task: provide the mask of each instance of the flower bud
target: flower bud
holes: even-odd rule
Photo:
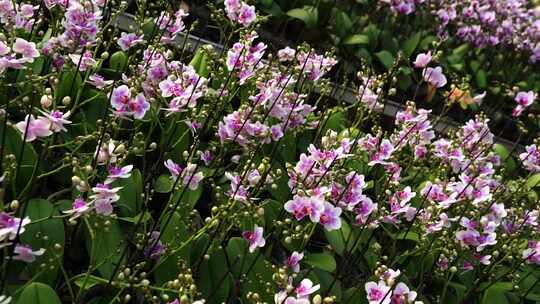
[[[80,184],[81,180],[81,178],[75,175],[74,177],[73,175],[71,179],[73,184],[76,185]]]
[[[17,200],[13,200],[12,202],[11,200],[10,207],[13,210],[17,210],[19,206],[19,201]]]
[[[50,107],[52,104],[52,99],[47,95],[43,95],[40,100],[40,103],[42,107],[46,109]]]
[[[62,100],[62,104],[66,106],[70,104],[71,102],[71,97],[69,96],[65,96]]]

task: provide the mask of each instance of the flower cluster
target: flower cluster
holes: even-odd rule
[[[126,85],[121,85],[113,90],[111,93],[111,104],[115,110],[114,114],[120,117],[125,117],[130,115],[137,119],[142,119],[145,115],[148,110],[149,110],[150,106],[145,97],[142,93],[137,94],[135,98],[131,98],[132,90]]]
[[[310,295],[314,293],[320,289],[320,284],[314,285],[310,279],[303,279],[295,288],[292,284],[292,278],[290,278],[287,290],[281,291],[274,296],[274,302],[277,304],[281,303],[290,304],[306,304],[310,303]],[[292,292],[287,291],[292,289]]]
[[[5,42],[0,39],[0,73],[2,73],[8,69],[22,69],[26,63],[31,63],[39,56],[39,52],[36,48],[36,44],[33,42],[29,42],[21,38],[17,38],[10,48]]]
[[[255,7],[247,4],[245,2],[238,0],[224,0],[225,7],[225,11],[227,16],[230,20],[239,24],[246,27],[253,23],[256,19]]]
[[[165,110],[171,113],[181,112],[186,111],[186,108],[192,108],[196,107],[198,99],[206,95],[207,89],[207,79],[198,75],[192,67],[173,62],[168,65],[170,75],[165,79],[159,82],[159,87],[162,97],[167,98],[172,97]]]
[[[370,304],[391,304],[395,303],[412,304],[418,304],[423,303],[420,301],[415,301],[417,297],[417,293],[409,289],[409,288],[405,283],[401,282],[395,284],[396,279],[401,275],[400,270],[393,270],[383,265],[376,270],[376,274],[380,277],[378,282],[370,281],[365,284],[366,297]]]
[[[338,141],[336,133],[330,133],[327,137],[323,137],[324,149],[318,149],[312,144],[308,149],[308,154],[301,154],[299,162],[289,170],[289,186],[294,195],[293,199],[285,203],[284,209],[295,216],[296,220],[300,221],[307,217],[314,223],[319,223],[329,230],[339,229],[341,225],[340,216],[343,208],[349,211],[356,212],[358,221],[365,221],[369,215],[377,206],[370,199],[361,192],[365,185],[364,176],[352,171],[344,176],[337,175],[331,168],[345,159],[351,157],[350,151],[352,143],[347,137]]]
[[[218,134],[221,142],[233,141],[244,147],[280,140],[288,130],[295,130],[309,125],[308,116],[316,109],[304,101],[305,95],[295,92],[298,77],[294,73],[287,75],[290,71],[282,71],[269,65],[267,79],[258,80],[255,84],[259,92],[249,97],[249,103],[242,106],[237,110],[225,116],[218,126]],[[312,81],[318,81],[324,73],[328,71],[335,62],[332,58],[327,58],[319,55],[296,52],[290,48],[281,50],[281,62],[288,62],[294,66],[291,67]],[[266,48],[260,42],[254,50],[250,48],[246,57],[242,55],[245,46],[237,42],[229,53],[227,63],[229,70],[233,70],[232,66],[239,66],[240,84],[254,74],[253,66],[263,65],[259,60],[262,55],[261,51]],[[248,64],[242,64],[246,58],[250,58]],[[286,51],[288,55],[284,56],[282,51]]]
[[[261,61],[267,47],[262,41],[253,46],[253,42],[258,36],[255,31],[243,37],[241,41],[235,43],[229,51],[228,49],[226,63],[228,71],[237,71],[240,85],[244,84],[246,80],[254,76],[257,71],[261,69],[264,65]]]
[[[0,3],[0,22],[5,28],[10,29],[21,29],[29,32],[34,25],[35,21],[34,17],[35,11],[38,7],[30,4],[18,3],[12,1],[6,0],[2,0]]]
[[[161,43],[172,43],[176,38],[185,28],[184,19],[189,15],[182,9],[180,9],[172,15],[165,11],[156,19],[156,23],[161,30],[165,30],[165,33],[161,37]],[[131,37],[137,39],[134,41],[141,39],[133,36]]]
[[[19,236],[25,232],[25,227],[31,223],[30,219],[26,217],[22,220],[7,213],[1,211],[0,216],[0,249],[11,245],[11,242],[16,240]],[[34,262],[37,256],[42,256],[46,250],[42,248],[36,251],[33,251],[30,245],[17,243],[13,251],[14,254],[13,259],[22,261],[28,263]]]
[[[22,121],[16,124],[17,129],[23,134],[23,138],[28,142],[34,141],[37,138],[42,137],[44,138],[49,136],[54,133],[61,132],[67,132],[65,125],[72,123],[68,119],[71,113],[69,112],[63,113],[60,111],[53,111],[51,112],[42,112],[44,116],[40,116],[37,118],[33,115],[29,115]]]

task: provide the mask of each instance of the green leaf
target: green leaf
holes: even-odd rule
[[[154,190],[159,193],[167,193],[171,191],[174,184],[174,182],[169,175],[160,175],[156,180],[154,183]]]
[[[121,253],[125,245],[122,241],[122,237],[123,233],[117,220],[109,219],[110,224],[106,230],[103,226],[93,230],[94,234],[94,239],[87,235],[86,241],[87,249],[91,254],[90,261],[92,266],[98,265],[97,269],[105,278],[110,278],[113,273],[116,264],[120,263]],[[94,222],[97,218],[93,218]]]
[[[316,7],[310,6],[305,6],[302,8],[296,8],[288,11],[286,14],[291,17],[302,20],[306,25],[309,28],[313,28],[317,25],[318,21],[318,10]]]
[[[137,214],[136,216],[132,217],[118,217],[119,220],[130,223],[135,224],[139,222],[139,221],[142,223],[147,223],[152,217],[150,213],[149,212],[145,212],[143,213]],[[139,218],[142,216],[142,219]]]
[[[51,28],[49,28],[45,34],[44,34],[42,39],[41,42],[38,43],[38,48],[41,49],[46,42],[51,38],[53,29]]]
[[[77,90],[82,89],[83,85],[83,81],[80,74],[71,69],[63,69],[58,86],[55,88],[54,95],[57,104],[60,104],[62,100],[65,96],[71,96],[72,100],[76,96]]]
[[[169,212],[164,216],[164,220],[160,223],[161,231],[161,235],[160,239],[165,245],[169,247],[178,245],[185,241],[189,238],[189,233],[187,223],[187,218],[183,218],[181,214],[177,210],[172,216],[168,223],[164,221],[169,218],[171,213]],[[167,228],[165,225],[167,224]]]
[[[408,231],[408,233],[407,233],[404,231],[396,235],[395,238],[397,240],[408,240],[417,243],[420,241],[420,235],[417,233],[412,231]]]
[[[203,190],[203,186],[201,184],[196,190],[192,190],[188,188],[185,189],[185,191],[181,188],[175,192],[171,201],[174,204],[176,204],[180,198],[180,202],[177,210],[181,215],[186,216],[193,210],[201,195]],[[183,194],[182,196],[182,192],[184,192]]]
[[[282,138],[280,142],[279,149],[279,151],[280,155],[285,162],[294,163],[297,158],[296,155],[296,142],[297,138],[294,134],[290,133],[286,133]]]
[[[453,282],[451,282],[450,281],[449,286],[455,291],[457,299],[459,302],[463,297],[464,296],[466,291],[467,291],[467,287],[461,284]]]
[[[267,200],[264,204],[264,219],[266,223],[272,223],[280,216],[280,212],[283,208],[283,204],[275,200]]]
[[[159,33],[159,31],[158,27],[157,27],[154,19],[149,18],[144,24],[143,23],[142,29],[144,36],[144,38],[146,41],[150,41],[153,37]]]
[[[383,50],[387,51],[392,54],[397,54],[400,48],[399,47],[398,42],[396,38],[395,32],[388,30],[384,30],[381,32],[380,39],[381,45],[380,49]]]
[[[82,94],[82,100],[81,105],[83,110],[79,111],[74,117],[73,121],[81,124],[84,128],[82,129],[85,131],[74,135],[87,135],[87,133],[90,133],[98,129],[97,128],[96,121],[104,117],[104,113],[107,109],[108,98],[106,94],[101,91],[94,89],[89,88],[85,88]],[[74,133],[71,129],[69,133]]]
[[[225,255],[222,250],[217,251],[212,253],[209,259],[203,259],[199,271],[199,277],[197,286],[206,299],[207,299],[212,303],[219,303],[226,302],[229,294],[232,281],[230,274],[228,273],[227,262]]]
[[[133,217],[137,215],[140,211],[142,209],[143,199],[141,195],[143,191],[143,182],[141,174],[138,169],[133,169],[129,178],[120,179],[112,183],[112,187],[123,187],[117,194],[121,197],[116,204],[118,208],[118,215],[125,217]]]
[[[404,44],[403,48],[403,52],[407,58],[411,56],[419,45],[421,37],[421,32],[417,32],[408,39]]]
[[[209,74],[208,67],[207,68],[208,62],[208,56],[206,52],[203,48],[199,47],[196,52],[189,65],[193,67],[197,73],[199,75],[206,78]]]
[[[341,222],[342,224],[340,229],[336,230],[328,231],[325,228],[324,232],[327,239],[332,248],[341,256],[345,250],[347,242],[349,247],[353,245],[353,242],[351,234],[351,229],[347,222],[346,222],[344,218],[341,218]]]
[[[15,193],[23,189],[31,179],[34,168],[37,162],[37,154],[30,142],[23,143],[22,134],[15,130],[12,126],[8,126],[5,131],[5,155],[13,154],[17,158],[19,157],[23,144],[24,146],[20,168],[15,181]],[[0,126],[0,136],[4,135],[3,122]]]
[[[125,66],[126,67],[128,59],[124,51],[117,51],[117,52],[113,53],[111,57],[110,58],[110,65],[109,63],[110,68],[116,71],[116,72],[120,72],[124,71]]]
[[[496,154],[500,157],[501,161],[504,161],[503,165],[508,171],[513,172],[513,171],[517,165],[515,160],[510,156],[510,152],[507,148],[507,147],[502,144],[498,143],[497,142],[494,146],[494,150]]]
[[[424,50],[428,50],[432,49],[432,44],[433,42],[438,40],[439,39],[435,36],[431,35],[422,39],[420,43],[420,49]]]
[[[482,304],[510,304],[506,296],[506,291],[511,290],[512,288],[512,283],[507,283],[501,282],[503,283],[497,283],[492,286],[485,291],[482,300]]]
[[[273,294],[267,292],[266,289],[265,283],[272,280],[272,269],[271,264],[264,260],[264,256],[256,253],[248,253],[248,244],[243,238],[237,237],[232,237],[229,241],[226,249],[228,258],[231,265],[231,270],[235,277],[239,277],[243,274],[247,274],[247,279],[243,285],[242,283],[242,294],[246,296],[249,291],[257,290],[257,291],[265,302],[270,303],[273,297]]]
[[[49,286],[43,283],[33,282],[26,286],[22,292],[17,302],[23,304],[29,303],[38,304],[61,304],[60,299],[54,290]]]
[[[363,33],[369,37],[370,45],[372,48],[376,47],[378,39],[379,36],[381,31],[378,28],[375,24],[369,24],[363,31]]]
[[[317,269],[314,269],[313,271],[318,279],[316,280],[321,284],[320,290],[320,294],[329,294],[336,297],[336,303],[341,303],[342,297],[341,281],[332,274],[328,272]]]
[[[348,15],[344,12],[336,8],[335,12],[334,25],[333,27],[336,32],[339,36],[341,38],[343,38],[351,29],[353,25],[353,23]]]
[[[186,227],[187,218],[181,216],[179,212],[175,212],[172,216],[165,230],[165,220],[167,220],[171,213],[169,212],[164,218],[160,225],[162,233],[160,239],[161,241],[167,248],[172,249],[178,246],[184,242],[189,238],[189,233],[187,225]],[[186,246],[182,249],[174,254],[170,254],[162,257],[163,261],[155,268],[155,279],[158,284],[163,284],[170,280],[174,280],[178,275],[178,269],[177,271],[178,263],[182,260],[186,260],[189,258],[190,246]]]
[[[494,149],[497,154],[501,159],[502,160],[506,158],[510,155],[510,153],[507,148],[503,145],[499,143],[497,143],[494,145]]]
[[[270,2],[271,2],[269,6],[265,6],[261,8],[262,11],[270,15],[271,16],[280,17],[284,16],[284,13],[278,3],[277,3],[272,0],[260,0],[260,1],[269,3]]]
[[[469,44],[467,43],[465,43],[460,46],[456,48],[452,51],[452,54],[457,56],[462,57],[467,53],[469,49]]]
[[[189,261],[191,266],[194,266],[199,260],[203,258],[203,255],[210,241],[210,238],[208,234],[203,234],[200,238],[195,241],[194,241],[192,246],[190,246]]]
[[[326,122],[322,131],[321,130],[321,134],[325,135],[326,134],[328,130],[333,130],[337,132],[339,132],[344,129],[346,122],[347,121],[345,116],[344,111],[340,111],[338,110],[330,114],[330,116]]]
[[[32,96],[29,91],[33,88],[31,82],[26,81],[28,75],[29,75],[31,71],[33,75],[40,75],[43,69],[45,61],[45,57],[39,57],[34,60],[34,62],[25,65],[29,68],[28,69],[18,70],[17,73],[17,87],[21,95],[28,95]]]
[[[267,7],[271,7],[274,1],[272,0],[259,0],[259,1],[263,6]]]
[[[476,74],[476,81],[477,85],[481,88],[486,88],[487,86],[487,79],[486,72],[482,69],[480,69]]]
[[[367,63],[371,64],[373,60],[373,58],[368,50],[364,48],[360,48],[355,54],[355,55],[357,58],[365,60]]]
[[[29,216],[32,222],[36,222],[25,226],[25,232],[21,234],[21,239],[23,243],[31,246],[33,250],[45,249],[45,253],[41,256],[37,257],[33,263],[28,264],[28,268],[31,274],[34,275],[40,274],[35,278],[39,281],[52,284],[55,281],[59,265],[62,261],[63,252],[54,248],[54,244],[59,244],[63,249],[65,241],[65,234],[63,220],[51,217],[60,214],[49,201],[42,199],[32,199],[27,202],[27,216]],[[47,263],[49,267],[44,273],[39,265],[43,263]]]
[[[171,123],[176,124],[172,128],[170,132],[163,132],[163,136],[162,140],[168,144],[167,148],[170,150],[167,154],[167,157],[178,163],[183,161],[182,155],[184,151],[188,151],[190,143],[190,137],[191,133],[188,127],[184,122],[179,119],[171,119]],[[173,118],[173,116],[170,117]]]
[[[384,50],[375,54],[382,64],[388,69],[389,69],[393,66],[394,62],[394,58],[392,54],[389,52],[385,50]]]
[[[352,287],[343,292],[343,303],[346,304],[353,304],[362,303],[362,301],[365,301],[366,295],[365,296],[365,291],[361,288]]]
[[[79,276],[74,280],[75,285],[84,290],[86,290],[90,289],[94,286],[101,284],[105,279],[92,275],[85,276],[84,274]]]
[[[305,258],[305,262],[317,268],[330,272],[334,271],[336,268],[336,262],[333,256],[325,252],[325,253],[310,254]]]
[[[403,90],[407,90],[411,85],[412,87],[413,82],[411,77],[407,75],[403,75],[401,74],[399,75],[398,76],[398,86]]]
[[[354,45],[361,44],[368,45],[370,42],[370,40],[368,36],[367,35],[359,34],[354,34],[345,38],[343,44],[348,45]]]
[[[536,187],[540,186],[540,173],[536,173],[528,178],[527,181],[526,186],[527,184],[527,189],[532,189]]]

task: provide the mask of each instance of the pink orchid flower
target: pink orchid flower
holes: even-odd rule
[[[434,68],[429,67],[424,70],[423,74],[424,80],[432,85],[437,88],[441,88],[447,84],[447,80],[445,76],[442,71],[442,67],[438,66]]]
[[[21,38],[17,38],[12,48],[14,52],[22,55],[25,62],[33,63],[34,59],[35,58],[39,57],[39,53],[34,42],[29,42]]]
[[[14,254],[17,254],[12,258],[15,260],[19,260],[28,263],[34,262],[36,259],[36,257],[43,255],[45,251],[46,250],[42,248],[36,251],[33,251],[31,247],[28,245],[17,244],[14,250]]]
[[[257,247],[264,247],[265,245],[265,240],[263,236],[263,227],[258,227],[260,226],[255,225],[253,231],[244,231],[242,234],[243,238],[247,240],[249,245],[249,252],[252,253],[256,250]]]
[[[422,53],[418,54],[415,61],[414,62],[414,66],[417,68],[425,68],[430,63],[432,58],[431,53],[431,51],[426,52],[428,53]]]
[[[300,270],[300,261],[303,259],[304,255],[305,254],[294,251],[287,259],[287,266],[291,268],[294,272],[299,272]]]
[[[32,115],[29,116],[27,115],[24,120],[16,124],[17,129],[23,133],[23,138],[25,138],[25,141],[30,142],[34,140],[39,137],[47,137],[53,133],[50,128],[51,124],[49,120],[44,117],[36,118]]]
[[[306,297],[320,289],[320,284],[314,285],[312,281],[310,279],[306,278],[305,277],[295,289],[296,293],[299,298],[306,298]]]

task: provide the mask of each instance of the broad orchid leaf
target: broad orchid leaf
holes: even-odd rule
[[[34,282],[26,286],[22,292],[18,300],[18,303],[23,303],[46,304],[58,304],[62,303],[60,299],[54,290],[48,285],[38,282]]]
[[[41,199],[32,199],[27,202],[27,215],[33,223],[26,226],[24,233],[20,236],[23,243],[31,246],[33,251],[43,249],[46,251],[42,255],[36,258],[36,260],[28,265],[28,269],[32,275],[36,275],[36,279],[41,282],[52,284],[56,278],[59,267],[63,259],[63,253],[65,242],[65,234],[63,221],[57,217],[59,213],[48,200]],[[43,271],[42,267],[39,266],[43,263],[47,264],[47,271]]]
[[[317,25],[319,16],[319,13],[317,8],[312,6],[305,6],[302,8],[297,8],[287,11],[287,15],[294,18],[302,20],[306,25],[309,28],[313,28]]]
[[[334,258],[331,254],[324,252],[326,253],[320,253],[310,254],[305,257],[305,262],[317,268],[330,272],[334,271],[336,268],[336,262]]]

